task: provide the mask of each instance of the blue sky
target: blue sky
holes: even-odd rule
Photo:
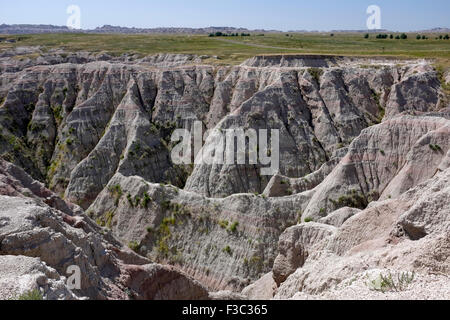
[[[375,4],[381,8],[382,18],[382,28],[397,31],[410,31],[438,27],[450,27],[450,0],[444,0],[325,0],[213,0],[66,0],[0,0],[0,23],[15,24],[23,23],[65,25],[68,17],[66,10],[69,5],[74,4],[81,8],[81,22],[83,30],[107,24],[133,27],[193,27],[222,26],[245,27],[251,29],[303,30],[366,29],[366,10],[369,5]]]

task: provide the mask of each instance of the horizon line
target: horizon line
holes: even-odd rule
[[[212,29],[226,29],[245,30],[251,32],[259,32],[263,31],[267,32],[280,33],[297,32],[318,33],[341,32],[349,33],[352,32],[393,32],[397,33],[402,32],[410,33],[417,32],[432,32],[434,31],[439,32],[440,29],[450,31],[450,27],[437,27],[420,30],[398,31],[386,29],[342,29],[320,30],[303,29],[291,30],[268,29],[260,28],[251,29],[243,27],[221,26],[209,26],[199,27],[177,26],[179,27],[171,26],[145,27],[124,26],[118,25],[106,24],[92,28],[71,29],[65,25],[58,25],[41,23],[39,24],[27,23],[13,24],[1,23],[0,27],[8,26],[12,27],[17,26],[32,26],[30,27],[45,26],[65,29],[69,32],[83,32],[95,31],[106,27],[127,29],[144,30],[169,29],[189,29],[193,30]]]

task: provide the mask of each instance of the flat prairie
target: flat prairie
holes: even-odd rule
[[[113,55],[120,55],[124,53],[134,53],[140,55],[147,55],[161,53],[177,53],[207,55],[219,57],[211,63],[226,64],[238,64],[251,57],[262,54],[325,54],[355,56],[390,56],[398,58],[434,58],[440,66],[446,68],[450,67],[450,40],[439,39],[440,34],[425,34],[429,38],[425,40],[416,40],[417,33],[408,33],[408,39],[394,39],[399,34],[393,33],[393,39],[376,39],[376,34],[371,34],[367,40],[362,33],[336,33],[332,35],[328,33],[300,33],[254,34],[247,36],[210,37],[206,35],[153,35],[97,34],[67,33],[69,34],[44,34],[0,36],[9,39],[15,39],[14,43],[0,42],[0,49],[10,48],[20,46],[42,46],[49,49],[55,48],[75,51],[106,52]]]

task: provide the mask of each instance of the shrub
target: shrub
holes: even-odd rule
[[[227,246],[223,249],[223,253],[224,252],[230,255],[231,256],[232,255],[232,251],[230,247],[231,246]]]
[[[400,39],[406,40],[408,37],[405,33],[403,33],[400,35]]]
[[[133,206],[138,207],[139,206],[141,198],[140,197],[136,195],[135,198],[135,205]]]
[[[144,208],[148,208],[148,205],[152,200],[148,194],[149,193],[144,193],[144,197],[142,203],[142,204]]]
[[[220,222],[219,220],[219,225],[222,229],[226,229],[228,227],[229,223],[229,222],[225,220],[221,220]]]
[[[263,270],[264,265],[263,260],[260,256],[256,255],[255,255],[250,258],[250,260],[244,257],[244,264],[248,269],[252,270],[258,274],[260,274]]]
[[[62,112],[62,106],[60,105],[56,105],[58,106],[52,106],[51,109],[52,109],[55,121],[59,124],[62,120],[63,119]]]
[[[406,290],[413,280],[414,280],[415,274],[414,272],[410,274],[409,272],[405,272],[397,274],[397,279],[395,279],[389,271],[389,274],[386,276],[380,273],[376,279],[369,282],[367,284],[371,290],[379,291],[384,293],[390,291],[395,291],[397,292]]]
[[[364,35],[364,38],[367,39],[370,37],[368,33]]]
[[[15,299],[16,300],[31,300],[35,301],[39,300],[43,300],[43,296],[39,290],[35,289],[24,293]]]
[[[366,206],[368,205],[368,201],[364,196],[364,195],[356,190],[352,190],[351,192],[346,195],[341,196],[337,201],[330,199],[330,200],[333,204],[335,208],[333,209],[336,210],[345,207],[350,207],[359,209],[363,210],[368,207]]]
[[[230,226],[229,231],[233,232],[233,233],[237,231],[237,227],[239,226],[239,222],[235,222]]]
[[[319,212],[321,216],[327,215],[326,214],[326,209],[325,208],[321,208]]]
[[[112,226],[112,222],[114,217],[114,213],[111,211],[109,211],[105,214],[101,216],[96,219],[96,224],[103,228],[106,227],[108,227],[110,230]],[[93,217],[93,214],[92,215]]]
[[[306,223],[313,222],[313,219],[309,217],[308,217],[306,218],[305,218],[304,222]]]
[[[114,212],[110,211],[108,211],[105,215],[106,222],[106,226],[110,229],[111,229],[113,222],[114,216]]]
[[[383,108],[380,104],[379,109],[379,114],[378,121],[381,123],[385,116],[386,111],[385,108]]]
[[[168,240],[168,237],[165,237],[157,241],[157,250],[160,255],[168,257],[166,256],[168,255],[170,250],[168,245],[166,241]]]
[[[134,208],[134,205],[133,200],[131,194],[128,193],[127,195],[127,199],[130,205],[130,206]]]
[[[320,83],[320,77],[322,76],[323,72],[323,70],[319,68],[309,68],[308,71],[311,75],[316,81],[319,85]]]
[[[132,250],[137,253],[138,252],[140,248],[140,244],[139,243],[135,241],[131,241],[128,245],[128,247]]]
[[[169,218],[164,218],[162,224],[163,225],[167,226],[172,225],[173,227],[176,223],[176,221],[175,217],[167,217]]]
[[[117,185],[111,186],[109,189],[110,193],[114,196],[115,196],[115,206],[118,206],[119,201],[123,194],[123,192],[120,185],[118,183]]]
[[[442,151],[442,148],[440,146],[436,144],[436,145],[431,144],[429,145],[430,149],[432,149],[434,151]]]

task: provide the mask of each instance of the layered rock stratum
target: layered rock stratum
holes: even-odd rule
[[[18,48],[0,53],[0,284],[0,299],[14,298],[32,290],[39,290],[46,299],[281,299],[404,298],[408,293],[411,298],[449,298],[449,223],[450,107],[440,78],[430,61],[357,58],[330,56],[257,56],[237,66],[205,65],[204,56],[164,54],[142,58],[128,55],[114,57],[104,53],[69,53],[58,50],[47,52],[37,48]],[[183,165],[173,163],[171,134],[178,128],[192,130],[198,122],[205,130],[252,129],[280,130],[280,170],[268,176],[261,174],[262,165],[201,164]],[[81,289],[72,289],[67,283],[69,266],[78,266],[81,271]],[[389,276],[407,284],[386,289],[379,280]],[[204,151],[216,145],[213,134],[205,136]],[[437,290],[426,287],[431,282]]]

